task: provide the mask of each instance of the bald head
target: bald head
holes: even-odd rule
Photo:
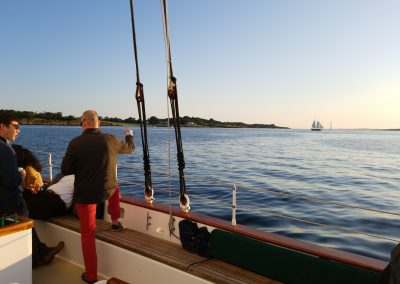
[[[81,119],[82,126],[84,129],[89,128],[98,128],[100,124],[100,123],[97,112],[93,110],[87,110],[82,114]]]

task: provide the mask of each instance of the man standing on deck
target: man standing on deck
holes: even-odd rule
[[[117,154],[127,154],[133,152],[135,148],[133,134],[131,129],[124,130],[125,141],[122,141],[113,135],[102,133],[99,128],[100,123],[97,112],[93,110],[86,110],[81,117],[81,125],[84,133],[70,141],[65,155],[62,162],[61,168],[62,174],[66,175],[75,174],[73,200],[80,219],[81,238],[82,248],[86,272],[82,274],[82,279],[89,283],[93,283],[97,281],[97,258],[95,242],[96,214],[96,205],[108,199],[110,213],[112,221],[111,229],[115,231],[122,231],[123,227],[119,221],[120,215],[119,199],[120,197],[116,177],[116,166]]]
[[[0,215],[18,214],[27,215],[27,210],[20,188],[24,171],[18,172],[17,161],[14,151],[10,145],[10,142],[14,141],[20,133],[19,124],[16,117],[10,112],[0,113]],[[32,266],[35,268],[51,262],[56,254],[61,251],[64,245],[64,242],[60,241],[56,247],[49,247],[40,241],[34,228],[32,228]]]

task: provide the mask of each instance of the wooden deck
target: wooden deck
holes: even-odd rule
[[[275,284],[282,283],[267,278],[258,274],[254,273],[215,259],[207,259],[186,251],[180,245],[156,238],[143,233],[127,229],[121,232],[114,232],[110,231],[110,223],[101,220],[97,220],[96,238],[103,241],[136,253],[171,266],[186,272],[215,283],[232,284],[258,283],[263,284]],[[54,224],[79,232],[79,220],[72,216],[64,216],[49,220]]]
[[[51,264],[42,266],[34,269],[32,275],[32,284],[55,284],[53,283],[62,284],[84,284],[88,283],[76,277],[84,272],[83,268],[72,263],[57,257],[55,257]],[[109,279],[108,280],[102,277],[98,277],[99,283],[110,284],[131,284],[114,277]]]
[[[62,284],[72,284],[70,283],[79,284],[83,284],[87,283],[80,279],[80,275],[84,272],[83,268],[74,264],[57,257],[56,256],[50,265],[46,265],[33,269],[32,278],[32,284],[55,284],[53,283]],[[103,280],[103,278],[99,278],[99,280]]]

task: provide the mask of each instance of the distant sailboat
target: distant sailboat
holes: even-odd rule
[[[314,120],[312,124],[311,130],[314,131],[321,131],[323,128],[322,124],[317,120]]]

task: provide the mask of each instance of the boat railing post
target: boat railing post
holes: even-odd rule
[[[48,157],[49,171],[49,178],[51,182],[53,178],[52,169],[52,154],[50,153],[48,153]]]
[[[236,190],[236,186],[237,185],[233,184],[232,191],[232,226],[236,226],[236,192],[237,188]]]

